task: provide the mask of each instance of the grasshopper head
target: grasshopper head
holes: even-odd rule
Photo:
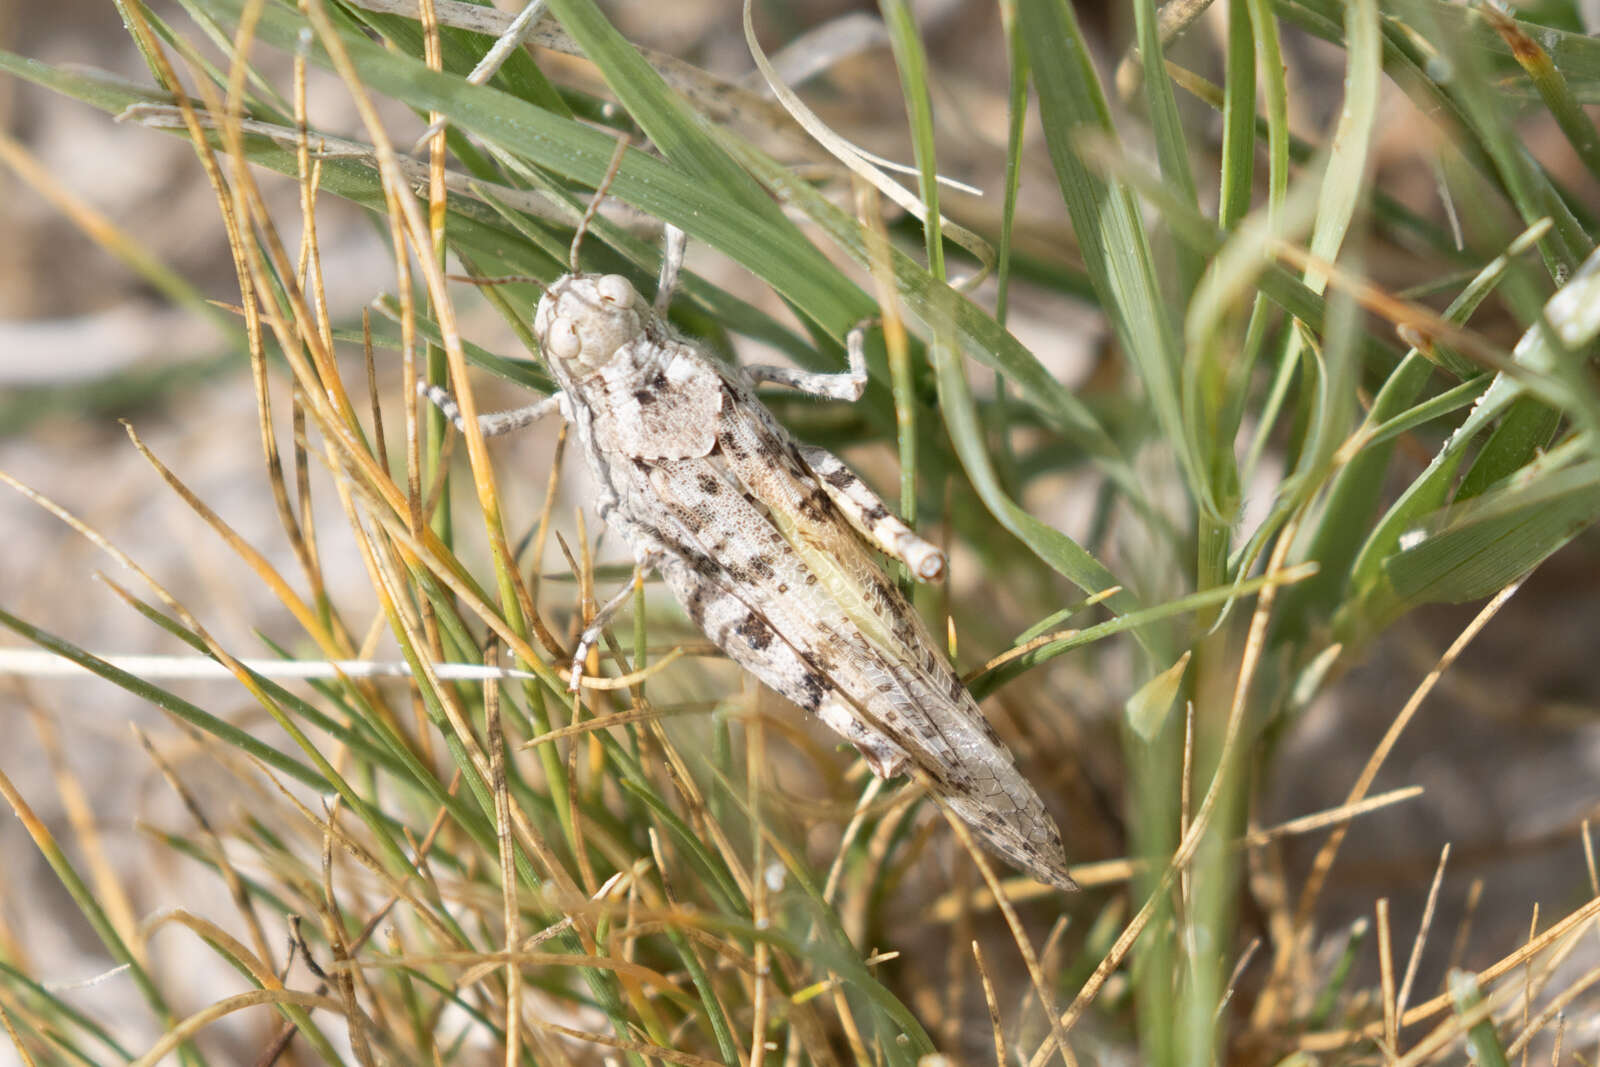
[[[620,348],[637,338],[643,330],[647,307],[629,281],[620,275],[568,274],[551,285],[539,302],[533,326],[545,358],[576,377],[584,377],[604,367],[617,353]]]

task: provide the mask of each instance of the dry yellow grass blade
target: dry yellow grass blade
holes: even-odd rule
[[[341,1017],[345,1006],[339,999],[301,991],[280,988],[257,990],[226,997],[187,1017],[171,1029],[144,1054],[133,1061],[128,1067],[153,1067],[180,1045],[196,1036],[208,1026],[236,1012],[250,1008],[290,1005],[312,1010],[320,1009]]]
[[[1594,899],[1565,917],[1536,938],[1473,976],[1480,986],[1487,986],[1516,969],[1525,965],[1537,955],[1569,937],[1581,932],[1584,926],[1600,918],[1600,899]],[[1305,1034],[1297,1040],[1298,1047],[1309,1052],[1328,1052],[1382,1035],[1382,1023],[1375,1023],[1361,1028]],[[1453,1009],[1454,1003],[1449,993],[1444,993],[1410,1009],[1398,1019],[1398,1026],[1404,1028]],[[1436,1034],[1427,1039],[1426,1049],[1434,1049],[1446,1043],[1479,1019],[1479,1015],[1463,1016],[1448,1019]],[[1499,1008],[1522,991],[1518,986],[1507,985],[1488,997],[1481,1009],[1485,1014]],[[1406,1056],[1410,1062],[1421,1062],[1423,1046],[1419,1043]]]
[[[1423,791],[1421,786],[1409,786],[1390,791],[1358,802],[1295,818],[1270,827],[1254,831],[1232,842],[1230,848],[1251,849],[1282,838],[1316,832],[1421,796]],[[1086,889],[1125,883],[1149,866],[1144,860],[1125,858],[1072,865],[1070,872],[1075,880]],[[937,922],[953,922],[963,904],[975,911],[990,911],[996,906],[993,895],[985,888],[968,893],[950,893],[938,897],[929,910],[930,917]],[[1046,897],[1054,891],[1025,876],[1001,880],[1001,888],[1007,899],[1014,903]]]
[[[1309,945],[1309,933],[1315,905],[1348,831],[1348,824],[1337,826],[1317,854],[1300,895],[1288,943],[1276,946],[1272,976],[1255,1012],[1253,1021],[1256,1026],[1269,1028],[1280,1020],[1288,1002],[1277,994],[1275,987],[1282,982],[1295,956]],[[1488,602],[1454,640],[1398,713],[1369,758],[1347,796],[1346,804],[1356,803],[1363,798],[1400,736],[1443,675],[1479,633],[1520,588],[1520,582],[1508,586]],[[1449,997],[1437,998],[1441,1007],[1449,1003]],[[1401,1024],[1411,1021],[1409,1014]]]

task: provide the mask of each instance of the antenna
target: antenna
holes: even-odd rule
[[[610,186],[619,171],[629,144],[629,138],[625,131],[618,135],[617,143],[606,171],[594,194],[580,220],[571,245],[569,256],[569,266],[572,273],[579,273],[579,251],[587,230]]]
[[[520,275],[482,276],[468,275],[446,274],[448,280],[467,283],[482,287],[516,284],[530,284],[539,289],[542,294],[549,289],[544,281],[536,276],[528,275]]]

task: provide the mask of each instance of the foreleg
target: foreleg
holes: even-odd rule
[[[662,555],[658,550],[647,550],[637,560],[632,578],[617,594],[599,608],[580,636],[571,663],[569,691],[575,691],[580,687],[589,650],[596,645],[611,618],[633,594],[635,588],[649,572],[655,569]]]
[[[486,437],[502,435],[528,426],[559,408],[563,394],[557,392],[534,403],[520,408],[479,415],[477,421],[480,432]],[[443,388],[420,380],[417,384],[417,393],[434,404],[452,423],[458,430],[465,432],[465,422],[459,407],[451,394]]]

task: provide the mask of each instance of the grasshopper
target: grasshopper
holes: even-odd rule
[[[849,334],[847,373],[818,374],[771,366],[729,367],[671,327],[663,315],[683,249],[671,236],[655,304],[647,303],[624,276],[580,273],[576,251],[585,225],[580,222],[567,273],[548,286],[538,304],[533,331],[559,390],[536,405],[479,417],[484,435],[507,433],[557,409],[570,424],[598,488],[597,513],[633,547],[636,581],[657,570],[689,617],[731,659],[854,744],[876,775],[888,779],[911,770],[996,852],[1047,884],[1074,890],[1056,826],[914,610],[883,573],[868,546],[903,561],[920,581],[937,580],[946,571],[945,553],[912,532],[836,455],[795,441],[755,395],[757,383],[781,384],[821,398],[855,401],[867,383],[862,327]],[[579,639],[570,670],[576,689],[589,650],[632,589],[632,582],[599,610]],[[460,412],[446,391],[419,383],[419,390],[462,428]]]

